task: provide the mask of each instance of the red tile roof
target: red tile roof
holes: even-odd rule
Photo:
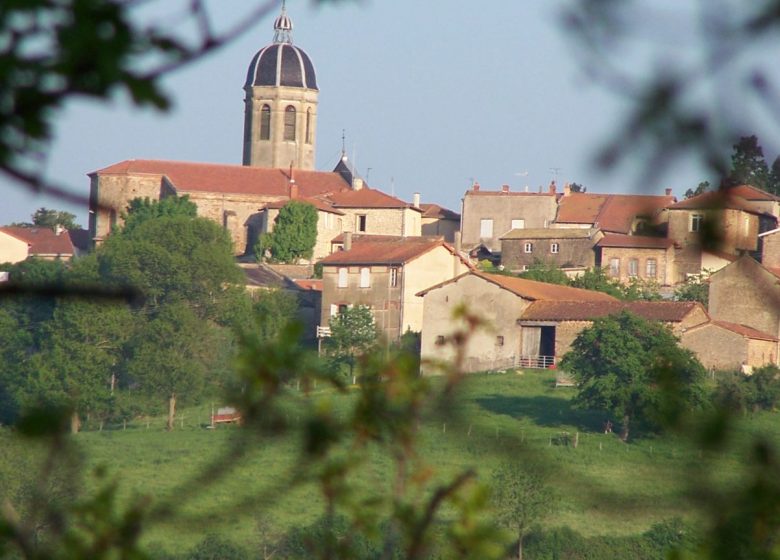
[[[503,275],[489,274],[475,271],[474,274],[502,287],[526,299],[539,300],[571,301],[579,304],[585,302],[597,302],[601,303],[617,301],[613,296],[600,292],[541,282]]]
[[[179,193],[196,192],[206,192],[276,196],[289,196],[290,171],[286,169],[265,168],[234,165],[158,160],[126,160],[93,172],[88,175],[153,175],[166,176]],[[350,187],[338,173],[302,170],[295,169],[292,176],[299,188],[300,196],[307,197],[344,190]]]
[[[740,197],[750,201],[780,201],[780,197],[776,196],[772,194],[747,184],[734,186],[729,188],[728,192],[732,195]]]
[[[317,291],[321,292],[323,289],[323,280],[319,279],[295,279],[292,281],[302,289],[310,291]]]
[[[699,302],[628,302],[616,300],[605,302],[540,301],[532,303],[521,316],[521,320],[544,321],[591,321],[595,319],[615,314],[625,310],[633,313],[648,320],[655,320],[665,322],[680,322],[696,308],[704,309]]]
[[[771,335],[744,325],[723,321],[713,320],[712,323],[738,334],[744,337],[752,339],[772,341],[777,342],[778,338]]]
[[[5,227],[0,227],[0,231],[12,236],[28,244],[29,248],[29,255],[44,256],[72,256],[74,253],[74,247],[67,229],[58,235],[52,229],[44,227],[27,227],[7,226]]]
[[[445,208],[444,208],[437,204],[427,203],[423,203],[419,205],[423,213],[423,218],[433,218],[455,220],[460,220],[460,214]]]
[[[411,204],[377,190],[365,187],[359,190],[344,190],[327,195],[327,199],[337,208],[411,208],[417,211],[422,212],[421,208],[414,208]]]
[[[673,196],[661,195],[636,195],[614,194],[571,193],[560,198],[556,223],[594,224],[605,232],[612,232],[628,234],[636,217],[652,217],[676,200]]]
[[[606,234],[596,245],[602,247],[625,248],[641,248],[666,249],[673,245],[673,240],[667,238],[643,236],[638,236],[618,234]]]
[[[709,191],[693,197],[689,198],[668,206],[668,210],[693,210],[734,209],[756,214],[761,213],[750,206],[746,199],[735,195],[728,191],[722,191]]]
[[[320,261],[324,266],[337,265],[356,265],[360,264],[371,265],[379,265],[404,264],[438,247],[442,246],[454,254],[453,248],[440,239],[414,237],[366,236],[359,239],[353,239],[352,248],[347,251],[339,251],[329,255]]]

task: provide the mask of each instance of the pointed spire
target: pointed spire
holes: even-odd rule
[[[273,42],[276,43],[285,43],[292,44],[292,32],[293,26],[291,18],[287,15],[286,6],[286,0],[282,0],[281,12],[274,22],[274,30],[275,30]]]

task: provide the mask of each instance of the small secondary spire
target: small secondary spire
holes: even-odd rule
[[[274,30],[275,30],[273,42],[276,43],[283,43],[292,44],[292,34],[293,24],[291,18],[287,15],[286,6],[286,0],[282,0],[280,15],[274,20]]]

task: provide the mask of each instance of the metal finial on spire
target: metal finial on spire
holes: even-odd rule
[[[291,18],[287,15],[286,8],[286,0],[282,0],[281,8],[281,12],[274,22],[274,30],[275,30],[273,42],[276,43],[292,43],[292,32],[293,26]]]
[[[346,152],[345,139],[346,138],[345,133],[345,129],[342,129],[342,145],[341,156],[343,160],[346,156]]]

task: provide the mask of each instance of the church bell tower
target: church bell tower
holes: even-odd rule
[[[245,109],[243,155],[243,165],[278,168],[294,168],[311,170],[315,167],[318,90],[314,67],[306,52],[292,44],[292,22],[283,3],[280,15],[275,20],[273,42],[259,51],[253,58],[249,67],[245,84]]]

